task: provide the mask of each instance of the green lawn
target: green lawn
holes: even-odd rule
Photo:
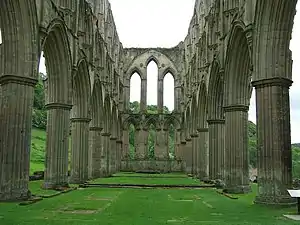
[[[210,225],[220,225],[224,224],[233,225],[241,224],[254,225],[281,225],[298,224],[300,223],[283,218],[283,214],[296,212],[296,207],[287,209],[278,209],[259,206],[252,203],[255,195],[256,186],[253,185],[254,192],[247,195],[239,196],[239,200],[233,200],[219,194],[213,189],[199,189],[195,190],[187,189],[121,189],[93,188],[81,189],[49,199],[45,199],[32,205],[24,206],[20,206],[15,203],[0,203],[0,225],[36,225],[40,224],[47,225],[86,225],[98,224],[111,225],[161,225],[166,224],[183,225]],[[163,183],[168,184],[177,179],[186,179],[186,183],[192,182],[190,178],[157,178],[156,183]],[[41,182],[31,182],[30,186],[33,193],[41,193],[39,186]],[[141,183],[140,178],[131,178],[130,182]],[[111,178],[101,179],[103,182],[111,180]],[[144,179],[146,182],[153,179]]]

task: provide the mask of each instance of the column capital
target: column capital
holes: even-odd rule
[[[98,127],[90,127],[89,130],[92,131],[100,131],[100,133],[103,129],[104,128]]]
[[[50,103],[45,105],[46,110],[55,109],[61,109],[70,110],[72,109],[72,105],[64,103]]]
[[[124,142],[121,140],[116,140],[117,145],[118,144],[122,144]]]
[[[207,120],[207,122],[209,125],[216,124],[225,124],[225,120],[223,119],[211,119]]]
[[[10,83],[14,83],[23,85],[30,86],[34,87],[37,83],[38,81],[38,79],[30,77],[18,76],[19,75],[7,74],[6,75],[0,76],[0,85],[8,84]]]
[[[200,132],[208,132],[209,131],[208,128],[197,128],[197,131]]]
[[[110,139],[110,140],[114,140],[117,141],[117,137],[115,137],[111,136]]]
[[[188,137],[189,138],[185,138],[186,142],[188,142],[192,141],[192,138]]]
[[[231,105],[223,107],[224,108],[224,112],[235,112],[239,111],[248,112],[249,110],[249,106],[247,105],[237,104],[235,105]]]
[[[70,119],[73,124],[73,122],[84,123],[88,123],[92,120],[89,118],[72,118]]]
[[[272,77],[274,78],[270,78],[259,80],[253,81],[252,84],[256,89],[264,88],[265,87],[280,86],[288,88],[292,85],[293,81],[287,78],[283,77]]]
[[[101,133],[101,136],[108,137],[112,136],[111,135],[111,133],[103,132],[105,133]]]
[[[186,144],[186,141],[181,141],[181,144],[184,145]]]

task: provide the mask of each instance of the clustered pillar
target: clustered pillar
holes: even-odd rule
[[[89,178],[93,179],[101,177],[101,153],[103,148],[102,145],[103,145],[102,142],[101,133],[103,129],[104,128],[98,127],[90,127],[89,130],[90,130],[89,139],[90,150],[89,151],[89,157],[90,167]]]
[[[71,119],[72,127],[72,136],[71,159],[71,183],[75,183],[78,184],[83,183],[88,180],[88,174],[89,152],[88,154],[89,146],[89,122],[92,120],[89,118],[73,118]]]
[[[290,109],[289,88],[293,82],[289,79],[277,77],[263,80],[255,81],[252,83],[256,90],[257,118],[258,142],[258,195],[255,200],[257,203],[270,204],[283,204],[292,203],[293,201],[286,190],[292,188],[292,159],[290,133],[291,133],[290,120]]]
[[[34,87],[37,82],[35,79],[10,75],[5,77],[5,75],[0,78],[0,126],[0,161],[1,165],[0,178],[0,200],[8,201],[11,200],[21,200],[26,199],[31,196],[28,187],[29,165],[30,154],[31,130],[33,96]]]
[[[44,188],[48,189],[52,189],[60,187],[64,187],[68,186],[68,156],[69,142],[70,120],[70,112],[72,105],[61,103],[51,103],[46,105],[47,113],[47,131],[46,150],[45,169],[44,184]]]
[[[109,153],[110,145],[110,139],[111,133],[103,132],[101,135],[102,148],[101,151],[100,172],[100,176],[102,177],[106,177],[110,175],[109,172],[109,157],[110,151]]]
[[[226,192],[231,193],[246,193],[250,191],[249,180],[249,169],[248,146],[248,111],[249,107],[245,105],[232,105],[224,107],[225,115],[225,136],[226,140],[225,145],[225,176]]]
[[[210,119],[209,121],[208,119],[209,141],[209,176],[210,180],[214,180],[219,179],[223,180],[224,178],[225,164],[225,120],[221,119]]]
[[[198,145],[198,168],[198,175],[200,180],[207,180],[208,178],[208,160],[209,156],[208,147],[208,128],[198,128],[197,130],[199,134],[198,141],[197,145]]]

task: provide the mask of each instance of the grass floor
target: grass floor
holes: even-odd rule
[[[286,214],[292,214],[296,212],[296,207],[285,209],[279,209],[261,206],[256,205],[252,203],[255,196],[256,185],[253,185],[253,193],[241,196],[236,200],[231,199],[216,193],[215,189],[142,189],[119,189],[93,188],[81,189],[52,198],[46,199],[34,204],[26,206],[20,206],[15,203],[0,203],[0,225],[37,225],[41,224],[46,225],[86,225],[98,224],[109,225],[155,225],[172,224],[177,225],[181,224],[188,225],[206,225],[210,224],[217,225],[227,224],[232,225],[242,224],[253,225],[281,225],[298,224],[300,223],[286,219],[281,215]],[[196,181],[190,178],[174,175],[174,178],[161,178],[157,175],[153,178],[148,177],[144,179],[140,177],[129,177],[128,174],[118,174],[118,177],[100,179],[97,181],[106,182],[116,182],[145,183],[168,184],[176,182],[189,183],[194,184]],[[31,182],[30,187],[33,193],[42,194],[52,194],[52,191],[40,191],[40,186],[41,182]]]

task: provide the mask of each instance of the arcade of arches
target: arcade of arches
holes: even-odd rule
[[[153,169],[165,172],[174,171],[184,171],[202,180],[223,179],[227,193],[245,193],[250,191],[249,181],[247,139],[247,126],[249,102],[253,86],[256,92],[258,147],[258,195],[255,203],[270,204],[287,204],[292,202],[286,190],[292,183],[292,170],[290,127],[289,88],[292,84],[292,54],[289,48],[297,0],[197,0],[186,39],[173,48],[154,48],[150,49],[134,48],[124,48],[120,42],[108,0],[46,0],[42,1],[28,0],[0,0],[0,23],[2,39],[0,50],[0,200],[26,199],[31,195],[28,186],[33,89],[38,80],[38,67],[42,50],[46,60],[47,78],[45,82],[47,118],[47,137],[44,188],[66,186],[70,183],[81,183],[90,179],[107,176],[121,170]],[[157,114],[147,114],[147,64],[153,60],[158,66],[157,93]],[[168,72],[174,76],[174,111],[169,114],[163,113],[163,79]],[[141,78],[140,113],[131,113],[129,109],[130,77],[137,72]],[[136,158],[128,161],[128,128],[131,124],[136,128]],[[147,158],[145,145],[150,126],[156,130],[154,161]],[[168,154],[166,137],[171,124],[175,129],[175,157],[171,159]],[[71,126],[71,174],[68,178],[68,138]]]

